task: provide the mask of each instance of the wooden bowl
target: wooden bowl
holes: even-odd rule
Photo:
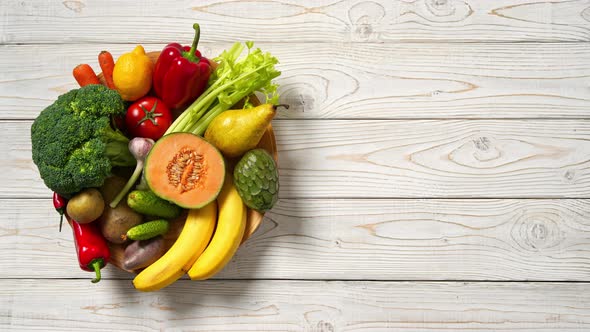
[[[187,213],[185,212],[175,220],[171,221],[170,226],[170,231],[164,235],[165,244],[164,246],[166,251],[174,244],[184,225]],[[275,137],[273,129],[270,124],[257,146],[266,150],[272,155],[274,160],[278,163],[278,156]],[[248,215],[245,233],[241,243],[243,243],[257,230],[263,219],[263,214],[253,209],[248,209]],[[124,251],[126,244],[110,244],[111,258],[109,263],[125,271],[123,267],[124,255]],[[149,52],[147,54],[154,63],[156,62],[160,52]],[[260,105],[260,101],[254,95],[250,97],[250,102],[254,105]],[[232,171],[236,160],[228,160],[229,167]],[[98,76],[102,84],[106,84],[101,72]],[[68,216],[68,222],[71,223],[71,221]],[[137,273],[138,271],[127,271]]]

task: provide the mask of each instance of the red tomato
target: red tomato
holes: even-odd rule
[[[150,138],[156,140],[163,136],[163,135],[170,126],[172,122],[172,116],[170,111],[163,101],[154,97],[143,97],[131,105],[127,111],[125,121],[128,132],[134,137],[141,137]]]

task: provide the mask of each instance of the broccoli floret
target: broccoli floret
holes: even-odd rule
[[[56,101],[41,112],[34,122],[31,128],[32,150],[32,156],[47,187],[56,192],[67,197],[87,187],[99,187],[110,174],[112,166],[133,166],[137,162],[128,149],[129,139],[120,132],[111,127],[112,116],[123,115],[125,111],[123,101],[117,92],[100,85],[90,85],[82,88],[70,91],[60,96]]]
[[[125,110],[125,106],[123,101],[119,94],[109,89],[102,85],[89,85],[81,89],[73,90],[78,92],[74,98],[65,99],[63,102],[68,104],[72,112],[82,117],[87,116],[104,116],[109,117],[113,115],[119,114]]]

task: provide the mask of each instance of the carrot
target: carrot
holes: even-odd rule
[[[115,63],[112,56],[110,52],[106,51],[101,51],[98,56],[98,61],[102,71],[107,87],[111,89],[116,89],[113,81],[113,72]]]
[[[73,71],[73,75],[76,80],[81,87],[92,84],[101,84],[96,74],[92,68],[87,64],[81,64],[76,66]]]

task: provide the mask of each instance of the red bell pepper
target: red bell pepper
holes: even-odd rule
[[[95,272],[96,276],[92,281],[94,283],[99,282],[101,278],[101,270],[108,262],[110,258],[110,251],[106,241],[96,223],[94,222],[84,224],[80,224],[76,221],[72,221],[72,225],[74,236],[74,240],[80,268],[86,271]]]
[[[200,26],[196,23],[192,26],[195,30],[195,36],[191,47],[187,46],[183,46],[178,43],[172,43],[167,45],[161,53],[156,63],[153,78],[153,86],[156,94],[170,109],[177,110],[186,106],[197,98],[206,88],[212,69],[210,61],[201,55],[197,48],[200,35]]]
[[[59,233],[60,232],[61,232],[63,220],[63,218],[66,208],[67,203],[67,199],[55,192],[53,194],[53,203],[54,207],[56,210],[60,215]]]

